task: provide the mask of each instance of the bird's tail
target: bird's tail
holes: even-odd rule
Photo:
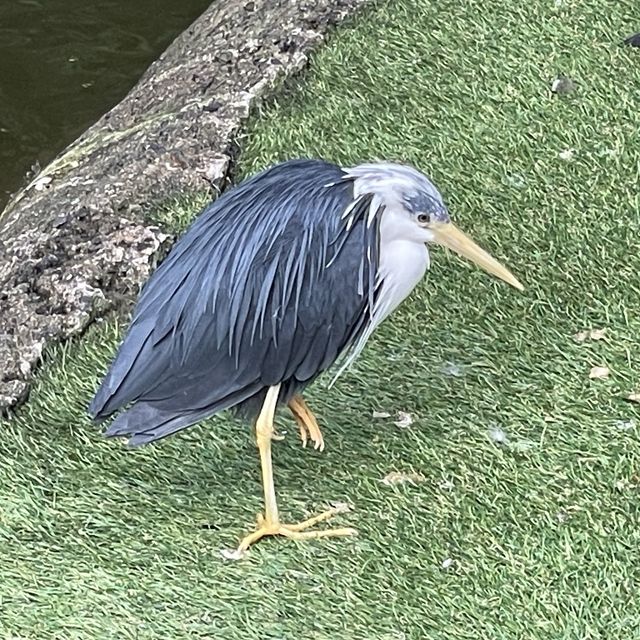
[[[128,446],[135,447],[159,440],[188,427],[205,418],[210,416],[212,412],[207,410],[185,412],[179,415],[172,411],[160,408],[150,403],[138,402],[132,407],[118,416],[104,433],[106,437],[130,436],[128,440]]]
[[[205,407],[181,410],[164,402],[157,402],[140,400],[116,418],[104,433],[106,437],[124,437],[129,436],[128,445],[134,447],[144,445],[164,438],[193,425],[220,412],[242,403],[261,391],[262,387],[261,383],[256,383],[231,394]]]

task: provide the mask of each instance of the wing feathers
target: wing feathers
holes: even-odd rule
[[[370,224],[371,198],[364,196],[353,202],[353,184],[338,167],[324,162],[311,160],[282,163],[244,182],[205,209],[144,286],[129,330],[110,369],[89,409],[94,416],[103,417],[132,402],[137,403],[115,421],[108,434],[138,433],[135,442],[163,437],[215,412],[245,401],[267,385],[290,380],[309,381],[328,367],[363,332],[377,272],[377,224]]]

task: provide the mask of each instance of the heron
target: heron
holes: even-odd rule
[[[335,507],[294,525],[280,519],[274,484],[271,448],[275,437],[274,419],[277,409],[288,407],[298,425],[303,446],[310,442],[321,451],[325,441],[317,420],[303,398],[304,389],[335,364],[333,383],[360,353],[374,331],[420,282],[430,265],[430,245],[443,245],[521,291],[523,287],[512,273],[453,224],[441,193],[427,176],[410,165],[387,162],[370,162],[344,168],[322,159],[300,158],[277,163],[226,191],[202,210],[142,287],[128,329],[88,409],[97,424],[118,413],[103,433],[108,437],[126,437],[131,447],[158,441],[225,410],[231,410],[255,427],[264,496],[264,511],[258,515],[256,529],[240,540],[238,554],[265,536],[281,536],[297,540],[353,535],[354,528],[317,528],[341,509]]]

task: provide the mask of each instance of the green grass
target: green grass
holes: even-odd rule
[[[279,159],[316,154],[345,164],[378,157],[413,162],[430,174],[446,196],[456,221],[515,271],[528,288],[522,295],[440,250],[434,250],[432,272],[408,302],[379,331],[353,369],[330,391],[320,382],[307,395],[325,428],[326,453],[301,450],[288,418],[280,419],[291,435],[274,447],[278,492],[283,515],[297,520],[337,500],[351,503],[354,509],[335,522],[359,528],[359,538],[305,543],[262,541],[242,562],[223,561],[219,550],[233,546],[261,507],[258,464],[249,428],[223,416],[155,446],[128,452],[120,442],[102,440],[83,412],[117,342],[118,328],[114,321],[94,327],[83,340],[50,353],[28,405],[2,427],[0,481],[0,638],[156,638],[421,640],[640,638],[639,567],[640,411],[622,398],[640,386],[640,225],[638,183],[640,54],[616,43],[637,28],[636,3],[565,0],[426,2],[404,0],[383,4],[337,35],[316,58],[303,83],[263,109],[242,141],[241,175]],[[551,82],[562,72],[577,81],[577,91],[563,98],[549,93]],[[408,411],[415,421],[407,429],[371,416],[373,411]],[[389,486],[380,481],[391,471],[422,474],[421,482]],[[576,343],[572,336],[582,329],[607,327],[605,340]],[[608,380],[589,380],[594,365],[611,367]],[[490,436],[501,428],[509,440],[499,445]]]

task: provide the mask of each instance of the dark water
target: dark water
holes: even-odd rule
[[[146,68],[167,46],[170,42],[207,8],[212,0],[0,0],[0,211],[11,193],[24,183],[26,173],[34,163],[45,164],[126,94]]]

